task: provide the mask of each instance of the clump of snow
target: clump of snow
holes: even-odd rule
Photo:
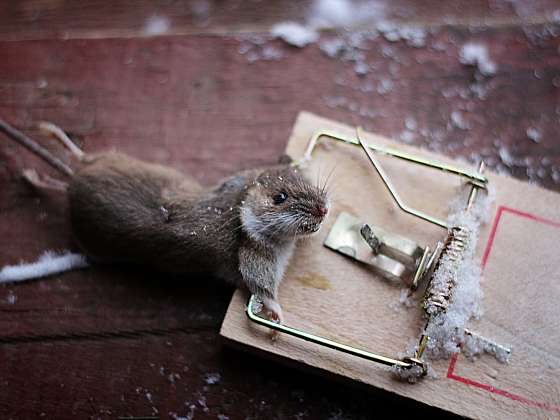
[[[394,42],[404,40],[406,44],[412,47],[419,48],[426,46],[426,31],[422,28],[418,27],[404,26],[389,22],[383,21],[378,24],[377,28],[382,34],[387,41]]]
[[[403,381],[406,381],[412,384],[418,382],[423,375],[423,371],[421,367],[417,366],[413,366],[409,368],[403,368],[396,366],[392,366],[391,371],[396,378]]]
[[[462,346],[462,351],[465,355],[467,357],[472,359],[481,354],[485,353],[495,357],[500,363],[507,364],[509,361],[511,354],[511,349],[505,347],[478,336],[470,334],[465,334],[465,339]]]
[[[318,40],[319,36],[317,31],[307,26],[294,22],[282,22],[272,26],[271,33],[275,38],[279,38],[291,45],[301,48]]]
[[[452,111],[450,115],[450,119],[451,125],[462,130],[468,130],[470,127],[463,117],[463,114],[459,111]]]
[[[349,28],[377,21],[383,18],[385,14],[384,9],[384,4],[379,2],[365,1],[339,0],[314,0],[307,19],[308,25],[317,29]]]
[[[529,139],[536,143],[539,143],[541,139],[541,135],[540,131],[533,127],[529,127],[526,131],[526,134]]]
[[[406,307],[409,308],[415,305],[416,305],[416,303],[413,299],[409,289],[407,288],[403,288],[400,293],[399,302]]]
[[[480,286],[481,268],[475,258],[475,253],[480,225],[486,222],[489,215],[489,207],[493,198],[493,194],[484,195],[480,193],[470,211],[464,210],[470,187],[457,199],[453,201],[448,221],[451,226],[462,226],[465,230],[465,246],[460,258],[456,261],[448,254],[443,255],[431,281],[430,290],[446,291],[449,282],[453,284],[447,309],[442,311],[428,301],[426,311],[431,315],[426,330],[429,340],[427,344],[425,354],[430,359],[448,358],[452,354],[458,352],[461,346],[466,340],[465,328],[469,320],[479,318],[482,313],[481,301],[482,293]]]
[[[362,61],[360,61],[355,64],[354,69],[355,73],[360,76],[366,75],[369,71],[369,67],[368,64]]]
[[[377,93],[383,95],[393,90],[393,83],[390,79],[384,78],[382,78],[377,88]]]
[[[417,123],[414,117],[410,116],[405,118],[405,126],[407,130],[411,131],[415,131],[417,128]]]
[[[466,65],[475,66],[482,75],[487,76],[493,76],[497,70],[497,66],[489,57],[488,51],[486,46],[478,43],[467,43],[462,46],[460,53],[460,62]]]
[[[219,382],[221,379],[221,375],[218,373],[208,373],[207,375],[206,373],[205,382],[209,385],[213,385],[219,383]]]
[[[275,61],[280,59],[283,57],[283,53],[279,49],[272,45],[268,45],[267,42],[271,38],[258,35],[249,35],[241,38],[241,43],[238,50],[240,54],[244,55],[249,63],[253,63],[260,60],[269,61]]]
[[[164,34],[169,31],[171,24],[167,17],[154,15],[148,18],[144,26],[144,34],[151,36],[160,35]]]
[[[403,143],[405,143],[409,144],[413,143],[416,137],[416,134],[413,132],[409,130],[405,130],[400,133],[399,138]]]
[[[274,25],[271,30],[271,35],[276,38],[280,38],[289,44],[301,48],[309,44],[316,42],[319,38],[319,31],[323,29],[354,28],[369,22],[376,22],[384,17],[383,5],[377,2],[365,1],[339,0],[315,0],[312,5],[308,13],[304,23],[300,23],[291,21],[283,22]],[[329,47],[325,47],[328,55],[332,57],[336,55],[337,47],[333,45]],[[357,67],[359,71],[365,71],[364,63]]]
[[[498,150],[498,153],[501,160],[507,167],[510,167],[516,164],[516,160],[509,150],[504,146],[500,146]]]
[[[330,58],[337,58],[341,60],[354,63],[354,72],[359,76],[363,76],[370,72],[371,68],[366,61],[366,56],[365,51],[369,48],[366,41],[374,39],[378,36],[375,32],[365,31],[353,32],[339,34],[335,37],[323,39],[319,42],[319,46],[322,52]]]
[[[345,50],[346,50],[347,46],[344,40],[340,37],[336,37],[321,41],[319,46],[322,52],[326,54],[329,58],[335,58],[341,56]]]
[[[89,267],[86,256],[65,251],[59,254],[52,251],[45,251],[36,262],[30,263],[23,262],[18,265],[6,266],[0,270],[0,283],[16,282],[40,278],[61,273],[67,271]]]

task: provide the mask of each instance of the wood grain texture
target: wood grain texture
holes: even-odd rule
[[[367,61],[373,69],[365,78],[356,76],[353,63],[325,57],[315,45],[299,51],[277,42],[268,43],[282,52],[282,60],[250,62],[238,49],[250,41],[224,36],[194,36],[147,39],[60,40],[0,42],[0,115],[67,158],[59,146],[38,134],[32,125],[39,120],[50,120],[62,126],[88,152],[113,147],[143,159],[155,161],[189,172],[206,184],[236,170],[274,162],[283,151],[298,111],[304,109],[398,139],[409,116],[418,123],[412,143],[468,159],[484,156],[494,168],[501,165],[520,179],[531,175],[535,183],[559,190],[552,174],[560,164],[560,148],[557,141],[559,95],[555,82],[559,74],[558,38],[550,35],[530,37],[521,29],[513,27],[474,31],[450,27],[428,35],[428,48],[415,49],[402,42],[392,43],[381,37],[367,42]],[[143,415],[152,408],[141,395],[122,406],[119,395],[136,395],[136,386],[152,389],[155,405],[166,419],[168,409],[186,416],[189,408],[180,404],[197,401],[203,373],[220,372],[224,382],[215,386],[215,406],[208,415],[197,402],[196,417],[215,417],[222,412],[232,418],[259,417],[340,418],[370,418],[380,405],[410,413],[439,414],[424,406],[357,389],[281,367],[257,357],[221,350],[217,332],[232,291],[206,279],[175,279],[138,269],[102,267],[23,285],[0,287],[0,335],[2,352],[0,402],[1,418],[27,418],[33,413],[45,412],[48,418],[114,418],[114,414]],[[56,175],[35,158],[3,138],[0,142],[0,266],[37,258],[44,250],[74,248],[67,221],[65,196],[33,192],[20,178],[20,170],[30,167]],[[496,77],[483,81],[489,92],[483,101],[470,92],[474,71],[457,60],[461,43],[474,39],[485,43],[499,67]],[[169,381],[155,386],[160,379],[149,364],[163,366],[182,357],[200,367],[200,376],[181,375],[187,385],[174,389]],[[471,128],[463,131],[449,123],[452,110],[462,111]],[[528,139],[525,130],[536,123],[543,137],[538,144]],[[505,146],[515,159],[508,169],[500,160],[500,146]],[[82,392],[71,395],[59,384],[71,384],[74,390],[81,388],[72,378],[86,378]],[[112,376],[125,366],[128,380],[112,388]],[[384,78],[392,80],[392,89],[383,95],[375,91]],[[546,33],[544,26],[532,26],[528,34]],[[227,405],[227,393],[235,394],[234,404]],[[536,176],[536,165],[545,169],[544,176]],[[179,344],[168,347],[169,336]],[[549,165],[540,165],[543,158],[550,159]],[[137,383],[138,374],[147,379]]]
[[[57,0],[7,0],[0,4],[0,35],[3,40],[19,40],[134,37],[150,36],[150,22],[156,19],[159,23],[156,27],[159,35],[225,34],[268,31],[273,24],[283,21],[292,20],[303,22],[312,10],[313,2],[309,0],[288,0],[272,1],[250,0],[180,0],[176,1],[120,0],[115,1],[95,0],[72,2]],[[466,8],[464,0],[433,0],[418,2],[411,0],[381,0],[372,5],[378,10],[375,21],[384,20],[424,27],[458,26],[487,27],[541,24],[554,21],[553,12],[558,8],[555,0],[543,0],[514,3],[503,0],[470,0]]]
[[[239,290],[235,293],[220,331],[225,337],[248,347],[270,352],[296,362],[380,388],[465,416],[484,419],[543,418],[560,413],[560,381],[554,373],[560,368],[559,335],[554,326],[560,319],[554,308],[560,295],[553,279],[560,275],[558,260],[553,250],[557,249],[560,220],[556,209],[560,202],[560,195],[503,176],[487,174],[496,198],[489,211],[492,216],[503,206],[529,214],[545,222],[528,217],[502,219],[497,235],[491,223],[481,226],[475,261],[481,265],[489,239],[493,238],[492,256],[486,264],[483,280],[485,314],[482,319],[469,322],[468,327],[515,350],[507,366],[485,355],[473,362],[461,357],[451,378],[448,360],[433,361],[432,368],[438,379],[427,379],[414,386],[397,380],[385,369],[374,363],[281,334],[278,341],[272,343],[264,328],[251,324],[244,313],[247,295]],[[416,342],[425,322],[421,307],[422,293],[417,293],[415,306],[408,308],[398,302],[401,285],[385,281],[367,268],[331,251],[322,244],[341,210],[349,212],[365,222],[410,238],[418,243],[433,246],[437,240],[443,240],[447,232],[398,211],[359,148],[331,143],[317,150],[306,171],[312,180],[319,170],[334,167],[333,180],[337,195],[333,196],[330,216],[319,234],[299,244],[280,287],[279,300],[283,308],[286,325],[365,350],[395,358]],[[448,203],[455,198],[460,181],[450,176],[434,176],[433,172],[385,157],[382,164],[408,205],[444,219]],[[351,137],[353,128],[302,112],[295,126],[286,151],[296,160],[301,157],[310,138],[317,130],[331,130]],[[449,163],[449,159],[392,142],[380,136],[365,134],[364,141],[401,150]],[[301,280],[301,276],[322,277],[329,286],[319,288]],[[469,385],[456,377],[476,381],[492,390]]]

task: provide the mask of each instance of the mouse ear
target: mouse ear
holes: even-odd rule
[[[279,164],[290,164],[294,161],[293,160],[288,154],[285,154],[281,155],[278,161]]]

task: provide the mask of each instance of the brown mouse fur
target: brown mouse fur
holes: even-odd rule
[[[310,184],[297,169],[287,164],[239,172],[207,189],[178,171],[159,165],[144,162],[116,152],[87,155],[75,153],[80,159],[80,168],[74,172],[52,165],[71,177],[67,188],[73,234],[81,247],[93,261],[121,261],[151,265],[164,272],[183,273],[203,272],[212,274],[247,289],[263,302],[272,319],[282,321],[282,313],[277,300],[278,287],[297,239],[317,231],[326,216],[329,204],[325,189]],[[17,140],[15,134],[25,136],[0,120],[0,131]],[[48,152],[44,150],[39,155],[49,162]],[[26,137],[36,149],[42,147]],[[29,181],[38,181],[36,176]]]

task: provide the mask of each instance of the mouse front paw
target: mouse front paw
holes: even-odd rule
[[[267,318],[272,321],[278,324],[283,324],[284,320],[283,313],[280,304],[275,300],[267,298],[263,299],[264,313]],[[272,341],[276,341],[279,336],[279,331],[272,329],[270,335]]]

